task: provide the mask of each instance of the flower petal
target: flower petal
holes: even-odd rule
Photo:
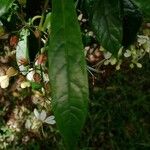
[[[111,65],[115,65],[117,63],[117,59],[113,57],[113,58],[110,59],[110,61]]]
[[[136,64],[138,68],[142,68],[142,64],[140,63],[138,63]]]
[[[110,62],[110,60],[106,60],[105,62],[104,60],[104,65],[108,65]]]
[[[36,110],[38,109],[34,109],[34,114],[38,120],[40,117],[40,115],[38,111]]]
[[[18,71],[12,67],[8,67],[10,68],[6,71],[6,75],[8,75],[10,77],[17,75]]]
[[[42,112],[40,114],[39,118],[42,122],[43,121],[46,119],[46,113],[43,109]]]
[[[20,88],[24,88],[23,89],[31,86],[30,82],[26,81],[24,82],[22,82],[20,86],[22,87]]]
[[[28,119],[27,121],[26,119],[25,126],[26,129],[30,129],[32,124],[31,125],[31,121]]]
[[[131,51],[130,50],[126,50],[126,52],[124,54],[125,57],[130,57],[131,55]]]
[[[0,84],[1,88],[7,88],[9,85],[9,78],[6,74],[5,76],[1,76],[0,79]]]
[[[139,44],[139,46],[143,45],[145,43],[147,43],[145,42],[149,39],[148,38],[147,36],[139,35],[138,34],[138,39],[137,40]]]
[[[44,122],[48,124],[55,124],[57,122],[53,119],[56,117],[52,116],[49,116],[49,118],[48,116]]]
[[[104,57],[105,59],[109,59],[112,55],[112,53],[108,52],[104,52]]]
[[[26,80],[33,81],[34,81],[33,75],[34,77],[35,71],[33,70],[29,72],[26,77],[28,79]]]

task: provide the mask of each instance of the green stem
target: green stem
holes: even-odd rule
[[[34,21],[37,19],[41,19],[43,17],[41,16],[36,16],[32,18],[31,22],[34,26]]]
[[[45,13],[49,0],[46,0],[45,3],[44,8],[42,14],[41,21],[40,19],[39,27],[38,27],[40,31],[42,30],[42,26],[44,21],[44,17]]]
[[[45,138],[46,136],[44,132],[43,126],[42,124],[41,129],[42,133]]]

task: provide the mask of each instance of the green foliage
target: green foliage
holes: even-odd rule
[[[149,90],[150,80],[149,75],[150,71],[149,66],[150,68],[149,58],[145,56],[144,62],[145,62],[142,69],[127,70],[123,70],[115,73],[107,78],[107,82],[103,82],[103,84],[98,84],[99,87],[95,87],[93,93],[91,93],[90,110],[84,131],[82,135],[81,147],[84,147],[83,150],[95,150],[100,149],[105,150],[109,149],[114,150],[139,150],[137,149],[143,150],[147,150],[150,148],[149,131],[149,119],[150,111],[149,113],[150,105],[150,94]]]
[[[51,13],[48,13],[46,16],[46,18],[42,28],[42,31],[46,31],[46,29],[49,30],[51,25]]]
[[[0,140],[1,138],[0,143],[0,149],[7,149],[5,148],[9,145],[8,141],[12,141],[10,140],[13,139],[14,135],[13,136],[13,131],[11,130],[6,126],[1,126],[0,131]]]
[[[141,0],[135,0],[133,1],[137,4],[144,14],[144,17],[149,20],[150,16],[150,5],[149,2],[150,4],[149,0],[143,0],[145,1]]]
[[[123,22],[123,37],[122,42],[123,46],[127,47],[133,43],[135,42],[136,36],[139,29],[141,25],[142,21],[142,14],[138,7],[130,0],[123,0],[122,6],[123,10],[122,8]]]
[[[12,5],[14,1],[15,0],[0,0],[0,18],[3,14],[7,13],[7,12]]]
[[[4,98],[0,99],[1,104],[6,106],[10,109],[6,109],[7,113],[3,111],[6,122],[9,126],[0,130],[0,135],[5,142],[13,133],[12,138],[6,142],[5,148],[8,148],[8,143],[19,140],[15,133],[24,130],[19,134],[25,134],[25,132],[33,132],[37,136],[36,138],[30,137],[28,133],[21,138],[20,142],[29,145],[29,149],[42,149],[39,145],[35,146],[36,142],[34,140],[29,143],[30,139],[40,138],[49,139],[53,136],[53,146],[57,141],[56,135],[48,132],[55,131],[51,125],[48,129],[47,124],[54,125],[56,116],[56,122],[68,150],[77,149],[77,143],[86,117],[88,105],[88,92],[87,67],[93,78],[89,85],[95,86],[95,74],[99,77],[107,78],[108,70],[115,70],[111,65],[115,66],[118,71],[121,68],[130,66],[132,68],[135,66],[142,68],[141,58],[145,58],[146,54],[150,54],[150,43],[149,34],[140,33],[143,35],[138,35],[137,41],[134,45],[130,46],[135,41],[137,33],[142,23],[142,13],[136,5],[137,4],[143,12],[145,16],[149,16],[149,5],[148,1],[135,0],[135,5],[131,0],[77,0],[76,2],[72,0],[53,0],[51,5],[51,1],[47,0],[43,1],[37,0],[20,0],[16,1],[10,0],[0,0],[0,41],[2,38],[0,49],[4,49],[2,53],[6,58],[16,60],[18,64],[7,61],[17,69],[17,64],[20,70],[19,75],[15,71],[15,75],[11,76],[7,74],[8,68],[2,69],[2,75],[0,75],[1,80],[2,92],[8,87],[12,88],[8,92],[12,91],[11,99],[7,105],[2,103],[7,102]],[[119,106],[113,107],[113,104],[109,105],[108,100],[111,104],[111,99],[120,101],[118,89],[123,93],[127,89],[120,90],[116,85],[102,90],[101,88],[97,99],[102,101],[97,102],[101,112],[97,115],[98,110],[94,108],[94,115],[90,118],[93,122],[93,116],[99,118],[96,120],[102,119],[101,123],[106,122],[105,118],[108,119],[106,124],[102,125],[98,131],[105,130],[107,125],[111,122],[111,118],[116,121],[115,114],[120,114],[125,105]],[[89,49],[83,48],[79,23],[83,29],[83,43],[85,47],[91,44],[96,45]],[[83,17],[86,10],[88,15],[83,22],[78,16],[79,24],[77,20],[76,11]],[[105,97],[105,93],[110,89],[115,91]],[[108,137],[115,136],[108,128]],[[51,97],[52,99],[52,106],[55,117],[51,114]],[[88,65],[86,67],[84,52],[85,52]],[[90,50],[96,54],[92,55],[87,54]],[[94,128],[94,124],[92,124],[92,131],[97,132]],[[103,146],[102,149],[114,149]],[[77,9],[80,4],[84,9]],[[112,77],[115,82],[119,78]],[[8,105],[13,102],[13,108]],[[86,142],[90,140],[85,135]],[[92,137],[90,143],[96,140]],[[114,121],[113,129],[117,126]],[[48,87],[49,79],[50,77],[50,88]],[[16,82],[14,87],[10,83]],[[10,132],[13,126],[14,133]],[[47,140],[48,146],[52,144]],[[49,61],[47,63],[47,52]],[[115,108],[120,110],[115,112]],[[62,143],[58,146],[62,148]],[[36,1],[35,7],[32,6]],[[123,111],[122,118],[126,109]],[[0,57],[0,66],[1,64],[1,55]],[[123,82],[121,88],[125,85]],[[49,78],[47,73],[49,70]],[[18,76],[18,81],[15,81]],[[130,95],[125,96],[130,98]],[[87,24],[90,23],[91,27]],[[95,65],[93,62],[96,60]],[[114,99],[111,96],[114,95]],[[34,108],[34,117],[33,115]]]
[[[109,0],[95,0],[97,1],[89,0],[83,0],[81,6],[83,10],[87,12],[92,29],[101,45],[110,52],[114,54],[117,54],[122,45],[127,47],[133,43],[135,41],[136,35],[141,25],[142,21],[142,15],[140,11],[136,5],[130,0],[125,0],[121,1],[117,0],[113,1]]]
[[[88,6],[88,10],[90,22],[100,43],[101,43],[103,47],[111,52],[116,54],[116,52],[120,49],[122,40],[122,22],[120,12],[121,12],[120,7],[120,1],[118,0],[113,0],[115,1],[109,0],[98,0],[92,3],[94,4],[91,5],[86,5]],[[86,1],[89,2],[88,0]]]
[[[42,87],[43,86],[39,83],[35,82],[31,82],[31,85],[32,89],[37,90],[41,89]]]
[[[79,136],[84,123],[87,112],[88,92],[87,78],[86,67],[83,52],[83,47],[81,41],[80,29],[78,24],[75,10],[73,0],[67,1],[69,0],[65,0],[59,1],[53,0],[52,6],[53,6],[52,10],[51,27],[51,33],[48,53],[49,65],[49,73],[52,91],[52,103],[53,109],[58,127],[63,137],[68,149],[73,150],[71,149],[76,149],[77,140]]]

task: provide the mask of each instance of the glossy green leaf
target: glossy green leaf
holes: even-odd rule
[[[8,13],[7,12],[12,5],[14,1],[15,0],[0,0],[0,18],[4,13]]]
[[[82,128],[84,124],[87,112],[88,94],[88,84],[86,66],[80,31],[73,0],[52,0],[52,5],[51,32],[49,47],[48,53],[49,67],[49,74],[52,91],[52,105],[55,117],[56,117],[56,123],[64,139],[67,149],[72,150],[76,149],[77,142]]]
[[[117,53],[121,46],[122,38],[122,21],[120,13],[120,0],[95,0],[97,1],[89,0],[85,0],[87,5],[88,6],[89,6],[88,12],[87,12],[89,16],[90,22],[97,37],[97,38],[102,46],[109,51],[115,54],[116,53]]]
[[[145,17],[149,19],[150,21],[150,0],[133,0],[139,7],[142,11]]]
[[[142,15],[141,11],[139,9],[132,1],[133,0],[123,0],[122,6],[123,8],[122,12],[123,16],[123,38],[122,42],[123,46],[127,47],[133,43],[135,42],[136,36],[139,29],[142,23],[143,18]]]

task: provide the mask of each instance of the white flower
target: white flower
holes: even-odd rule
[[[83,14],[81,14],[78,16],[78,20],[81,21],[83,17]]]
[[[137,40],[139,44],[139,46],[140,46],[147,42],[149,39],[147,36],[139,35],[138,34],[138,39]]]
[[[116,68],[116,70],[120,70],[120,65],[117,65]]]
[[[49,82],[49,77],[47,73],[44,73],[43,76],[44,83],[45,81],[46,83]]]
[[[150,40],[148,40],[143,46],[146,52],[149,53],[150,51]]]
[[[138,63],[136,64],[138,68],[142,68],[142,64],[140,63]]]
[[[34,76],[35,72],[32,67],[29,71],[29,72],[26,77],[28,79],[26,80],[33,81],[34,81]]]
[[[46,113],[43,109],[42,111],[39,115],[39,121],[40,119],[43,123],[46,118]]]
[[[3,75],[5,76],[0,76],[0,85],[2,89],[3,87],[3,89],[8,87],[9,85],[9,76],[7,75]]]
[[[30,82],[26,81],[25,81],[20,84],[22,85],[20,85],[22,89],[26,88],[31,86]]]
[[[89,31],[88,34],[89,36],[93,36],[95,34],[91,31]]]
[[[104,61],[104,65],[108,65],[110,62],[111,61],[108,60]]]
[[[25,128],[30,129],[32,125],[30,120],[28,120],[30,119],[26,120],[25,124]]]
[[[35,117],[39,119],[39,115],[40,115],[38,111],[36,110],[38,109],[34,109],[34,113]]]
[[[122,55],[123,47],[121,47],[118,52],[118,57],[121,57]]]
[[[110,65],[108,64],[115,65],[117,63],[117,59],[115,57],[111,57],[111,58],[104,61],[104,65]]]
[[[134,68],[134,64],[132,62],[130,65],[131,70],[132,69]]]
[[[3,87],[3,89],[8,87],[9,85],[9,78],[16,75],[18,73],[17,69],[16,71],[13,67],[11,67],[6,71],[6,75],[2,76],[0,76],[0,85],[2,89]]]
[[[55,119],[54,121],[55,117],[53,115],[46,117],[46,113],[43,109],[41,113],[38,112],[37,109],[34,109],[34,113],[37,119],[44,123],[51,124],[52,125],[56,123]]]
[[[48,124],[55,124],[57,122],[53,119],[55,118],[52,114],[51,116],[47,117],[44,122]]]
[[[120,70],[120,67],[122,63],[122,60],[119,60],[118,64],[116,66],[116,70]]]
[[[29,73],[28,73],[26,77],[27,79],[27,80],[31,81],[35,81],[34,76],[35,73],[37,73],[41,75],[41,73],[43,77],[43,81],[47,83],[48,81],[49,83],[49,77],[47,73],[44,73],[40,71],[36,71],[32,69],[34,68],[31,68]]]
[[[104,57],[105,59],[109,59],[112,55],[112,53],[108,52],[104,52]]]
[[[124,54],[125,57],[130,57],[131,55],[131,51],[130,50],[126,50],[126,52]]]
[[[110,64],[113,65],[115,65],[117,63],[117,59],[113,57],[110,59]]]

